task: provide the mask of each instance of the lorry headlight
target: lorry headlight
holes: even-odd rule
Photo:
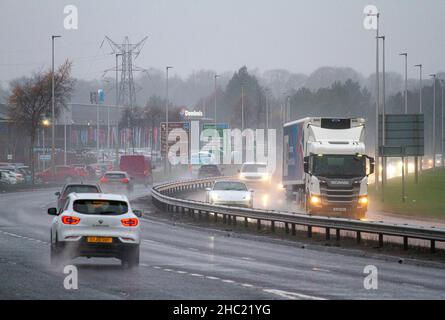
[[[269,181],[270,177],[268,174],[264,174],[262,177],[262,181]]]
[[[320,196],[314,195],[312,195],[310,199],[310,202],[313,204],[319,204],[321,203],[321,199]]]
[[[242,173],[239,174],[239,179],[243,180],[245,177],[246,176]]]
[[[213,194],[213,192],[210,197],[211,197],[212,200],[217,200],[218,199],[218,195],[217,194]]]
[[[368,197],[366,196],[362,196],[360,197],[359,198],[359,204],[366,205],[368,204]]]

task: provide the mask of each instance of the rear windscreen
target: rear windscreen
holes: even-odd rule
[[[65,189],[64,195],[67,195],[74,192],[77,193],[99,193],[99,191],[97,187],[95,186],[79,185],[77,186],[70,186]]]
[[[74,211],[84,214],[109,215],[119,215],[124,214],[128,212],[128,205],[125,201],[103,200],[97,200],[83,199],[74,201],[73,207]]]
[[[106,177],[109,179],[122,179],[126,178],[125,174],[113,173],[114,174],[109,173],[111,174],[106,174]]]

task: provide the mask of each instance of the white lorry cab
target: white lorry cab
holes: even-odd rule
[[[283,158],[282,183],[286,191],[286,197],[294,199],[310,214],[318,214],[361,219],[365,217],[368,205],[368,176],[374,172],[374,159],[366,155],[364,139],[365,131],[365,120],[361,118],[342,119],[334,118],[308,117],[293,122],[285,123],[283,131]]]

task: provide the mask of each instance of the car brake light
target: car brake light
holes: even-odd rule
[[[62,220],[61,218],[63,224],[74,225],[78,224],[80,222],[80,218],[76,217],[68,216],[62,216]]]
[[[129,179],[128,178],[124,178],[120,181],[124,183],[129,183]]]
[[[123,226],[128,227],[135,227],[137,226],[139,222],[137,218],[128,218],[126,219],[122,219],[121,222]]]
[[[104,176],[104,178],[103,176],[100,180],[101,183],[107,183],[108,182],[108,178]]]

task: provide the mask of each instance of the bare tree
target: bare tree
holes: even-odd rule
[[[30,142],[29,158],[34,184],[34,170],[35,172],[34,150],[37,132],[43,118],[51,114],[52,88],[52,71],[36,72],[31,77],[27,77],[14,80],[10,83],[11,89],[11,94],[8,99],[9,107],[9,117],[14,124],[29,134]],[[56,71],[54,75],[55,93],[55,118],[57,118],[61,110],[66,107],[73,91],[74,81],[71,75],[72,62],[66,60]]]

